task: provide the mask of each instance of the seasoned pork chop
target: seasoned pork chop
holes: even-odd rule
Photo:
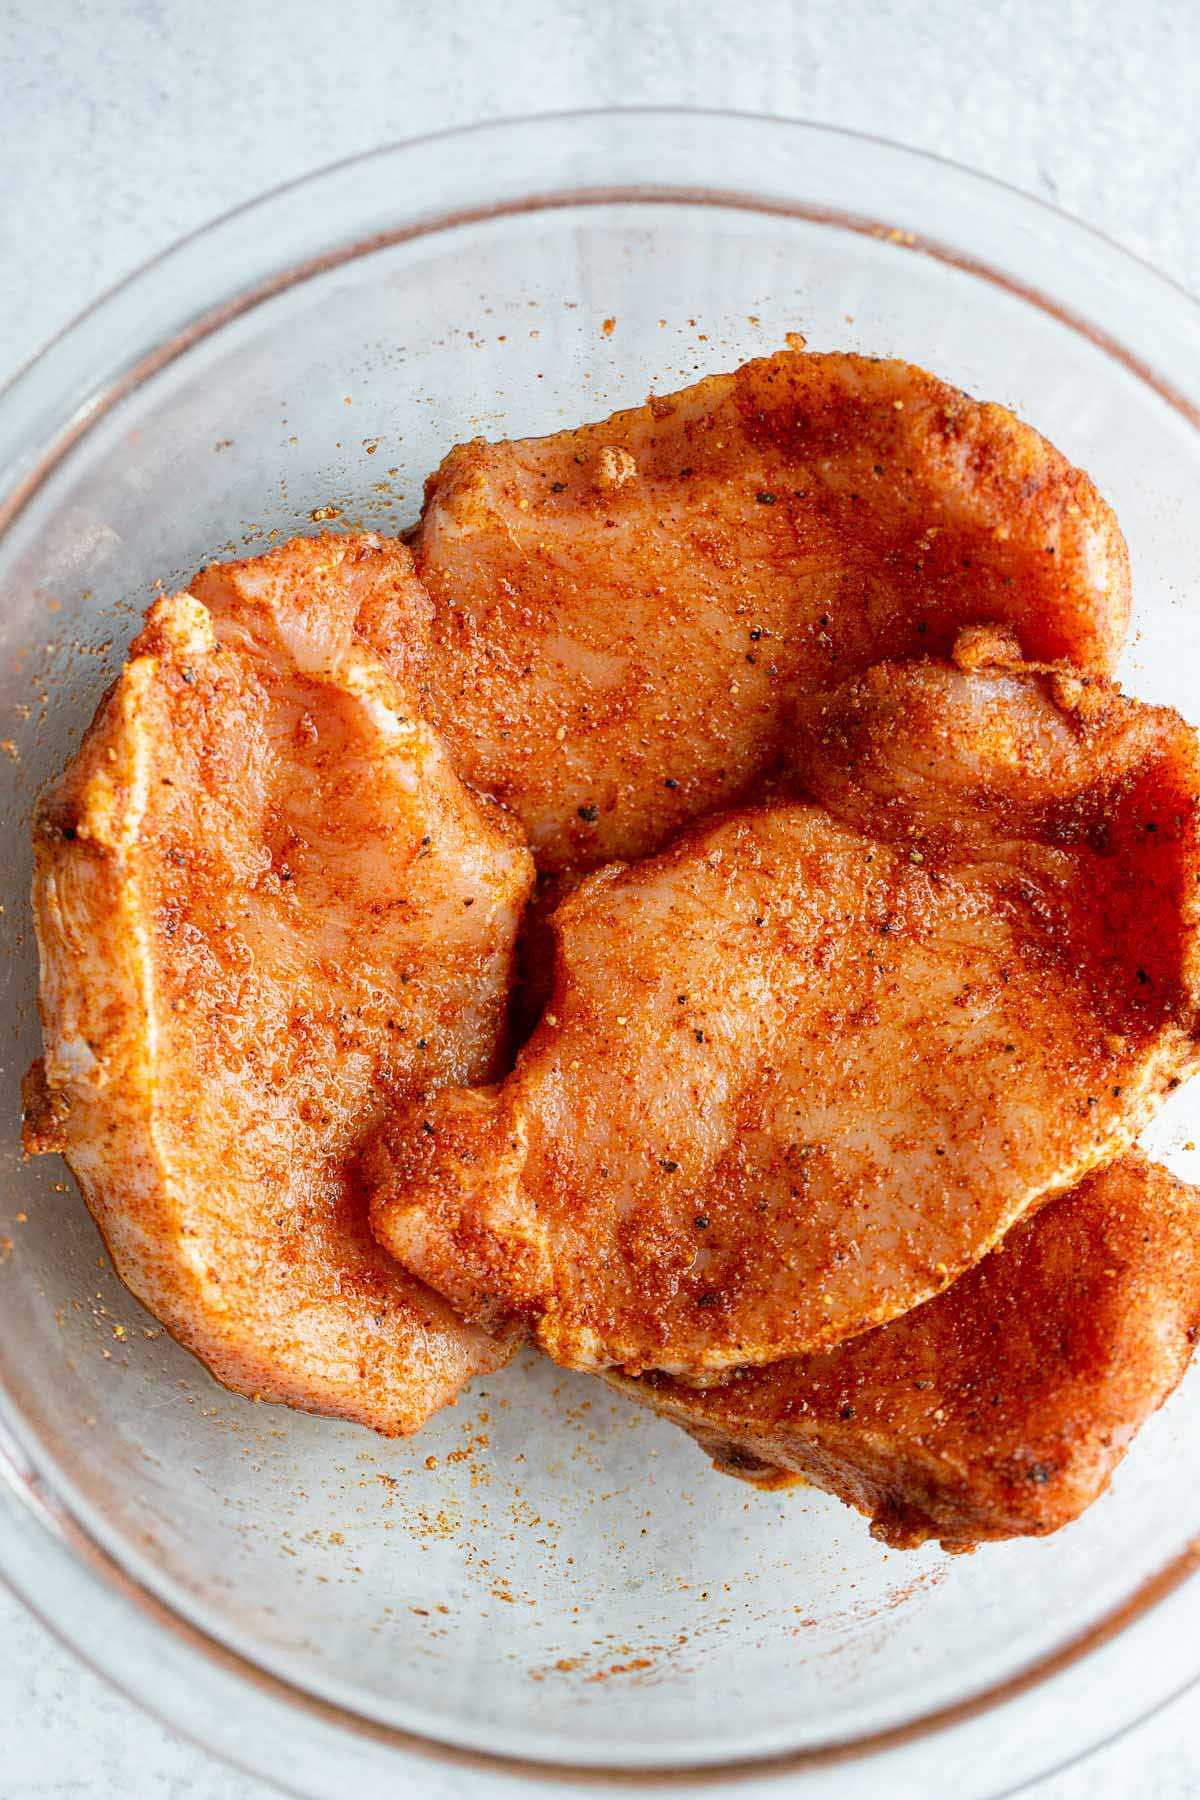
[[[872,1519],[872,1535],[901,1548],[935,1538],[956,1551],[986,1540],[1050,1533],[1077,1517],[1104,1490],[1137,1430],[1176,1388],[1200,1335],[1200,1194],[1134,1153],[1094,1175],[1015,1227],[1002,1244],[945,1292],[918,1308],[829,1352],[739,1372],[722,1384],[701,1390],[664,1375],[610,1380],[688,1430],[723,1470],[770,1487],[798,1476],[837,1495]]]
[[[999,622],[1017,633],[1026,654],[1111,673],[1125,637],[1130,601],[1127,551],[1114,518],[1086,476],[1002,407],[978,404],[925,372],[900,362],[782,352],[598,423],[543,439],[457,447],[430,479],[413,552],[435,606],[426,705],[468,783],[496,795],[523,822],[543,874],[576,872],[655,851],[683,824],[746,798],[785,748],[797,696],[832,687],[873,661],[948,651],[960,625]]]
[[[158,601],[70,767],[44,803],[36,834],[35,911],[41,958],[45,1067],[30,1084],[29,1146],[63,1150],[129,1287],[230,1388],[402,1433],[414,1430],[472,1375],[503,1363],[513,1342],[462,1325],[442,1300],[401,1271],[374,1243],[351,1167],[354,1149],[383,1111],[419,1087],[488,1079],[503,1041],[515,929],[533,877],[530,858],[497,808],[484,812],[453,775],[440,742],[353,627],[389,614],[396,646],[410,608],[418,626],[424,602],[403,546],[329,537],[293,543],[255,562],[206,570],[191,592]]]
[[[979,1259],[1030,1206],[1127,1148],[1165,1091],[1197,1062],[1197,744],[1176,713],[1127,700],[1106,682],[1018,664],[973,669],[932,661],[877,668],[806,708],[793,747],[814,799],[734,812],[693,828],[659,857],[593,874],[554,914],[557,960],[551,1004],[501,1087],[441,1092],[392,1116],[370,1158],[374,1229],[389,1250],[477,1321],[524,1321],[551,1356],[570,1366],[703,1374],[830,1347],[927,1299]],[[973,634],[961,654],[976,663],[986,648]]]

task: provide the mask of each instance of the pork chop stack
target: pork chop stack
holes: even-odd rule
[[[255,562],[217,568],[156,608],[78,755],[39,816],[36,884],[47,1057],[30,1085],[30,1147],[63,1149],[133,1290],[231,1386],[399,1432],[414,1430],[474,1372],[499,1366],[522,1336],[681,1423],[728,1471],[771,1486],[802,1476],[862,1509],[890,1544],[974,1542],[1056,1529],[1096,1499],[1135,1432],[1181,1379],[1200,1327],[1200,1201],[1134,1149],[1136,1136],[1200,1057],[1200,757],[1192,728],[1113,684],[1130,612],[1128,557],[1116,521],[1086,477],[1020,421],[901,363],[787,352],[548,440],[459,446],[430,478],[411,546],[352,536],[298,541]]]

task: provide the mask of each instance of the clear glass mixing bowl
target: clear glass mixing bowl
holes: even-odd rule
[[[743,117],[643,111],[489,125],[385,150],[269,195],[175,248],[99,304],[22,375],[0,400],[0,730],[2,741],[5,1119],[0,1214],[0,1566],[19,1593],[93,1664],[201,1742],[305,1794],[412,1792],[429,1798],[526,1792],[539,1775],[593,1791],[636,1781],[849,1795],[1002,1792],[1115,1732],[1197,1677],[1200,1375],[1149,1426],[1106,1498],[1058,1539],[986,1549],[973,1558],[887,1553],[857,1518],[820,1494],[760,1495],[711,1472],[689,1441],[596,1385],[527,1356],[404,1444],[227,1395],[138,1308],[116,1278],[63,1166],[23,1161],[16,1141],[19,1074],[38,1049],[26,831],[33,797],[76,740],[150,596],[213,557],[256,550],[321,516],[393,530],[415,517],[424,476],[453,442],[477,433],[537,433],[610,411],[803,333],[810,345],[901,355],[1018,410],[1089,470],[1117,510],[1133,550],[1137,629],[1125,675],[1136,692],[1199,714],[1200,320],[1192,300],[1100,238],[1028,198],[929,158],[823,128]],[[1185,1089],[1154,1130],[1152,1148],[1200,1179],[1198,1099]]]

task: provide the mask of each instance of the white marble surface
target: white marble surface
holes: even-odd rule
[[[0,0],[0,379],[12,371],[102,288],[187,229],[269,185],[345,154],[436,127],[517,112],[608,103],[683,102],[801,115],[881,133],[977,166],[1054,200],[1141,253],[1192,290],[1200,289],[1200,8],[1191,0],[983,0],[753,0],[664,0],[468,0],[457,8],[400,0],[289,0]],[[136,1800],[261,1800],[267,1788],[219,1767],[145,1718],[77,1663],[10,1600],[0,1594],[0,1800],[68,1800],[69,1796],[132,1796]],[[1042,1800],[1196,1800],[1200,1795],[1200,1703],[1191,1696],[1098,1755],[1030,1791]]]

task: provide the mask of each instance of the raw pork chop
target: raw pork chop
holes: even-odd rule
[[[431,476],[413,552],[435,606],[425,705],[469,784],[497,796],[524,824],[542,874],[570,874],[655,851],[683,824],[748,797],[785,749],[797,696],[830,688],[874,661],[949,651],[960,625],[999,622],[1016,633],[1026,655],[1111,674],[1125,638],[1130,602],[1128,556],[1114,517],[1086,476],[1004,408],[978,403],[910,364],[784,351],[598,423],[537,440],[463,444]]]
[[[1200,1335],[1200,1194],[1133,1152],[1017,1225],[1000,1246],[946,1291],[903,1317],[827,1352],[737,1373],[724,1383],[701,1390],[666,1376],[609,1379],[690,1431],[723,1470],[767,1487],[799,1478],[837,1495],[872,1519],[872,1534],[893,1546],[912,1547],[932,1537],[956,1551],[986,1540],[1050,1533],[1077,1517],[1102,1492],[1141,1424],[1176,1388]]]
[[[300,540],[254,562],[208,569],[189,592],[157,602],[72,764],[44,803],[36,835],[35,911],[41,954],[45,1061],[30,1081],[29,1147],[64,1151],[123,1277],[141,1300],[231,1388],[402,1433],[414,1430],[471,1376],[503,1363],[513,1342],[461,1324],[444,1301],[397,1268],[373,1241],[351,1163],[358,1143],[387,1109],[420,1087],[488,1079],[503,1041],[515,932],[532,877],[530,858],[497,808],[483,809],[462,788],[438,739],[354,629],[387,622],[397,668],[408,616],[419,629],[425,607],[405,548],[368,539]]]
[[[1197,741],[1176,713],[1127,700],[1105,681],[1013,662],[976,666],[999,647],[970,633],[957,665],[935,661],[878,667],[804,709],[793,744],[812,798],[729,813],[693,828],[660,856],[593,874],[553,915],[558,951],[551,1004],[501,1087],[443,1091],[395,1113],[370,1157],[375,1229],[389,1250],[480,1323],[519,1320],[565,1365],[702,1375],[830,1347],[929,1298],[984,1255],[1030,1206],[1120,1153],[1197,1058]]]

